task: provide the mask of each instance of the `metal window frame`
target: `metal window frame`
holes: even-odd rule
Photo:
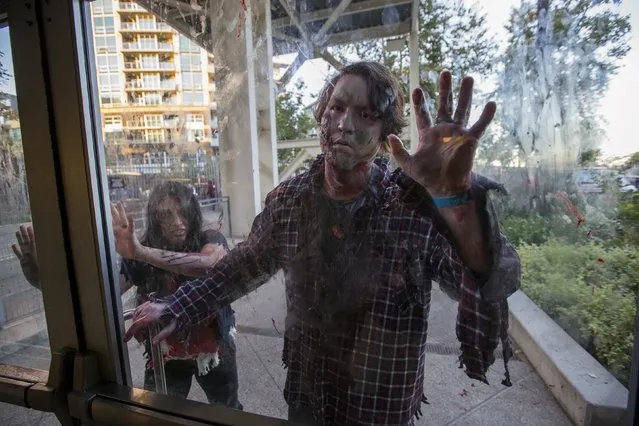
[[[20,105],[24,152],[34,227],[41,243],[38,248],[40,265],[47,273],[43,278],[43,297],[50,343],[54,357],[49,377],[66,373],[66,381],[73,377],[75,392],[69,395],[69,407],[59,406],[67,400],[32,402],[42,395],[52,395],[52,389],[43,383],[45,372],[29,374],[28,369],[18,367],[0,368],[0,387],[8,386],[18,392],[10,395],[17,404],[46,411],[67,410],[98,422],[116,419],[152,419],[154,424],[214,424],[235,425],[260,423],[274,425],[291,423],[257,415],[132,389],[126,347],[122,342],[123,324],[115,320],[121,313],[120,299],[115,291],[116,273],[109,209],[106,203],[107,188],[104,153],[101,149],[101,134],[92,40],[87,39],[91,23],[87,2],[82,0],[58,0],[54,2],[41,2],[34,0],[9,0],[9,14],[0,14],[0,23],[9,22],[17,93]],[[639,358],[639,339],[635,339],[633,369],[628,408],[628,424],[637,424]],[[75,354],[72,376],[68,370],[72,352]],[[639,315],[636,320],[636,328],[639,333]]]

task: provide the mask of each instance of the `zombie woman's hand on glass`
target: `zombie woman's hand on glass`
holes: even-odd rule
[[[118,254],[124,258],[130,259],[134,259],[141,250],[141,245],[135,232],[134,222],[131,216],[127,216],[124,206],[121,201],[115,205],[111,205],[112,217],[112,221],[115,238],[115,247]]]
[[[434,126],[430,115],[426,95],[420,88],[414,90],[412,94],[413,108],[416,119],[419,138],[415,152],[412,156],[404,147],[400,139],[394,135],[388,136],[394,158],[406,174],[420,184],[434,196],[460,195],[470,188],[470,176],[478,141],[495,115],[496,106],[494,102],[487,103],[480,117],[471,127],[467,128],[472,100],[473,81],[472,77],[466,77],[462,80],[457,107],[453,115],[452,78],[450,72],[445,71],[440,74],[439,83],[439,103]]]
[[[19,260],[24,275],[27,281],[36,288],[40,288],[40,282],[38,262],[35,238],[34,232],[31,226],[25,227],[23,224],[16,233],[17,244],[12,244],[12,249],[14,253]]]
[[[145,302],[137,307],[132,318],[133,322],[125,334],[125,341],[128,342],[132,337],[136,336],[136,338],[146,333],[148,327],[154,323],[159,322],[162,314],[167,305],[168,304],[163,303]],[[177,323],[176,319],[170,321],[172,322],[157,333],[152,342],[151,343],[156,344],[164,340],[175,331]]]

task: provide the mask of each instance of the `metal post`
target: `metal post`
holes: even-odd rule
[[[412,9],[412,16],[410,37],[409,44],[410,58],[409,79],[410,93],[419,86],[420,82],[419,75],[419,0],[413,0]],[[410,151],[414,153],[417,148],[418,140],[418,134],[415,115],[411,109],[410,118]]]
[[[637,307],[635,321],[635,334],[631,367],[631,374],[629,390],[629,394],[626,419],[625,424],[628,426],[635,426],[639,421],[639,414],[638,410],[639,404],[639,293],[636,296]]]

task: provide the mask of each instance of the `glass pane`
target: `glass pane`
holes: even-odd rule
[[[47,370],[50,362],[50,350],[41,293],[39,287],[37,264],[34,260],[35,245],[29,245],[30,239],[23,239],[24,245],[18,243],[16,235],[23,226],[27,237],[31,222],[31,215],[27,185],[27,172],[25,168],[20,127],[20,119],[28,112],[18,110],[8,26],[0,29],[0,212],[0,304],[0,363]],[[0,403],[0,422],[12,426],[37,424],[51,425],[60,424],[52,413],[38,413],[28,409]],[[23,258],[19,259],[14,252],[13,244]],[[29,281],[22,271],[28,271]]]
[[[510,0],[506,3],[419,1],[419,27],[412,37],[412,2],[397,1],[379,6],[371,2],[263,1],[224,3],[224,11],[215,3],[139,0],[108,8],[103,1],[100,17],[115,19],[113,33],[96,34],[98,82],[107,74],[97,39],[118,36],[124,40],[117,60],[123,86],[100,95],[111,202],[124,202],[115,226],[121,260],[123,305],[130,310],[157,292],[181,315],[179,332],[171,335],[154,369],[149,345],[131,340],[129,347],[134,385],[154,390],[161,363],[171,393],[205,402],[222,403],[260,414],[288,418],[290,406],[307,420],[315,416],[334,423],[407,424],[416,416],[419,424],[571,424],[550,390],[557,384],[539,376],[513,335],[514,353],[505,372],[503,358],[511,354],[505,339],[495,351],[498,360],[488,370],[485,387],[458,368],[460,357],[468,371],[483,379],[482,363],[474,367],[471,348],[478,345],[467,330],[477,327],[482,345],[497,347],[506,314],[487,302],[490,287],[510,295],[516,285],[516,270],[496,269],[484,284],[470,270],[490,268],[489,254],[509,253],[505,241],[486,240],[480,226],[500,227],[521,257],[522,291],[567,333],[562,338],[582,346],[578,357],[594,357],[594,383],[606,394],[627,384],[634,330],[637,270],[637,160],[628,125],[637,66],[636,37],[629,29],[639,14],[632,2],[555,2]],[[395,132],[409,151],[424,150],[411,128],[410,86],[421,86],[440,133],[419,129],[436,146],[421,158],[440,158],[438,164],[404,168],[404,173],[427,185],[438,203],[460,203],[460,208],[441,207],[441,215],[404,197],[412,180],[392,171],[405,157],[392,158],[387,136]],[[455,103],[463,75],[475,76],[471,112],[438,107],[440,71],[450,69]],[[474,171],[498,183],[490,192],[489,215],[471,225],[479,201],[468,202],[468,174],[451,183],[451,176],[468,171],[474,153]],[[487,101],[496,101],[497,114],[485,131],[458,123],[476,123]],[[125,245],[125,216],[132,215],[137,237]],[[469,163],[450,174],[437,168],[451,159]],[[216,244],[226,241],[232,250],[220,261]],[[439,220],[463,235],[456,245]],[[379,63],[346,68],[346,78],[337,69],[362,60]],[[441,180],[414,174],[431,167]],[[415,183],[416,196],[427,201],[426,189]],[[208,303],[191,303],[204,293]],[[153,22],[158,31],[140,27]],[[522,409],[508,408],[515,399]]]

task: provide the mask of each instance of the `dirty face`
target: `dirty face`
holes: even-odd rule
[[[157,208],[157,216],[164,238],[169,241],[172,245],[182,245],[186,239],[188,222],[186,218],[182,215],[179,202],[175,199],[171,197],[168,197],[159,204]]]
[[[359,164],[370,162],[376,155],[381,145],[382,121],[370,104],[366,82],[362,77],[355,75],[344,75],[339,79],[327,104],[326,110],[322,118],[320,140],[322,151],[326,156],[327,160],[335,167],[342,170],[352,170]]]

